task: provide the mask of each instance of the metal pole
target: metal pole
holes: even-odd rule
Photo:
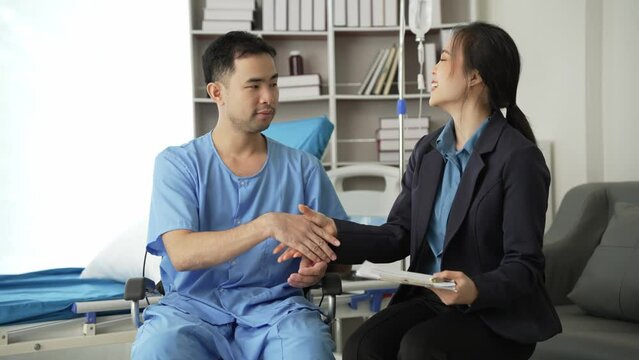
[[[405,92],[405,58],[404,54],[405,44],[405,0],[400,0],[400,24],[398,54],[399,58],[398,63],[398,88],[399,98],[397,104],[397,108],[399,136],[399,165],[400,187],[403,185],[401,181],[404,171],[404,129],[403,124],[406,113]],[[401,269],[406,271],[406,259],[401,259]]]

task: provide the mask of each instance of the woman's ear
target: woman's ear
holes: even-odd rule
[[[224,103],[222,93],[222,84],[218,82],[212,82],[207,84],[206,88],[208,96],[216,103],[219,105],[223,105]]]
[[[481,84],[483,83],[483,80],[481,76],[478,71],[476,69],[472,71],[468,79],[468,85],[469,87]]]

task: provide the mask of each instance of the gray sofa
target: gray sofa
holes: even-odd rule
[[[567,193],[544,240],[544,251],[546,258],[546,285],[563,325],[562,333],[538,345],[532,359],[639,359],[639,182],[622,182],[618,183],[593,183],[575,187]]]

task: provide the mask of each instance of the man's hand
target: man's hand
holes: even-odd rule
[[[298,209],[306,220],[311,222],[320,229],[322,233],[335,239],[337,232],[335,222],[330,218],[321,213],[315,211],[303,204],[299,204]],[[303,254],[299,251],[290,247],[278,258],[278,262],[286,261],[292,258],[300,257]],[[284,249],[284,244],[280,244],[272,253],[277,253]],[[333,257],[332,260],[336,260]]]
[[[319,262],[315,263],[305,257],[302,257],[299,268],[298,272],[290,275],[288,279],[288,284],[294,287],[299,288],[303,288],[311,286],[319,282],[325,274],[327,269],[327,262]]]
[[[281,243],[274,249],[273,254],[277,253],[281,251],[286,247],[293,249],[301,255],[307,257],[314,262],[318,262],[322,261],[329,262],[336,259],[336,255],[328,245],[327,241],[335,246],[339,246],[339,241],[320,227],[315,224],[301,215],[296,215],[281,213],[268,213],[261,216],[260,219],[268,230],[268,235]],[[280,258],[278,258],[279,263],[284,260]]]
[[[433,275],[433,276],[440,279],[451,280],[456,283],[456,291],[444,290],[435,288],[431,289],[440,299],[445,305],[471,305],[476,299],[478,295],[478,291],[474,282],[462,272],[454,271],[442,271]]]

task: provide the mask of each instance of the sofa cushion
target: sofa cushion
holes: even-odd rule
[[[639,283],[636,278],[639,271],[639,204],[617,203],[612,217],[602,237],[601,243],[595,250],[573,290],[567,297],[585,311],[593,315],[616,319],[635,321],[639,322]]]

